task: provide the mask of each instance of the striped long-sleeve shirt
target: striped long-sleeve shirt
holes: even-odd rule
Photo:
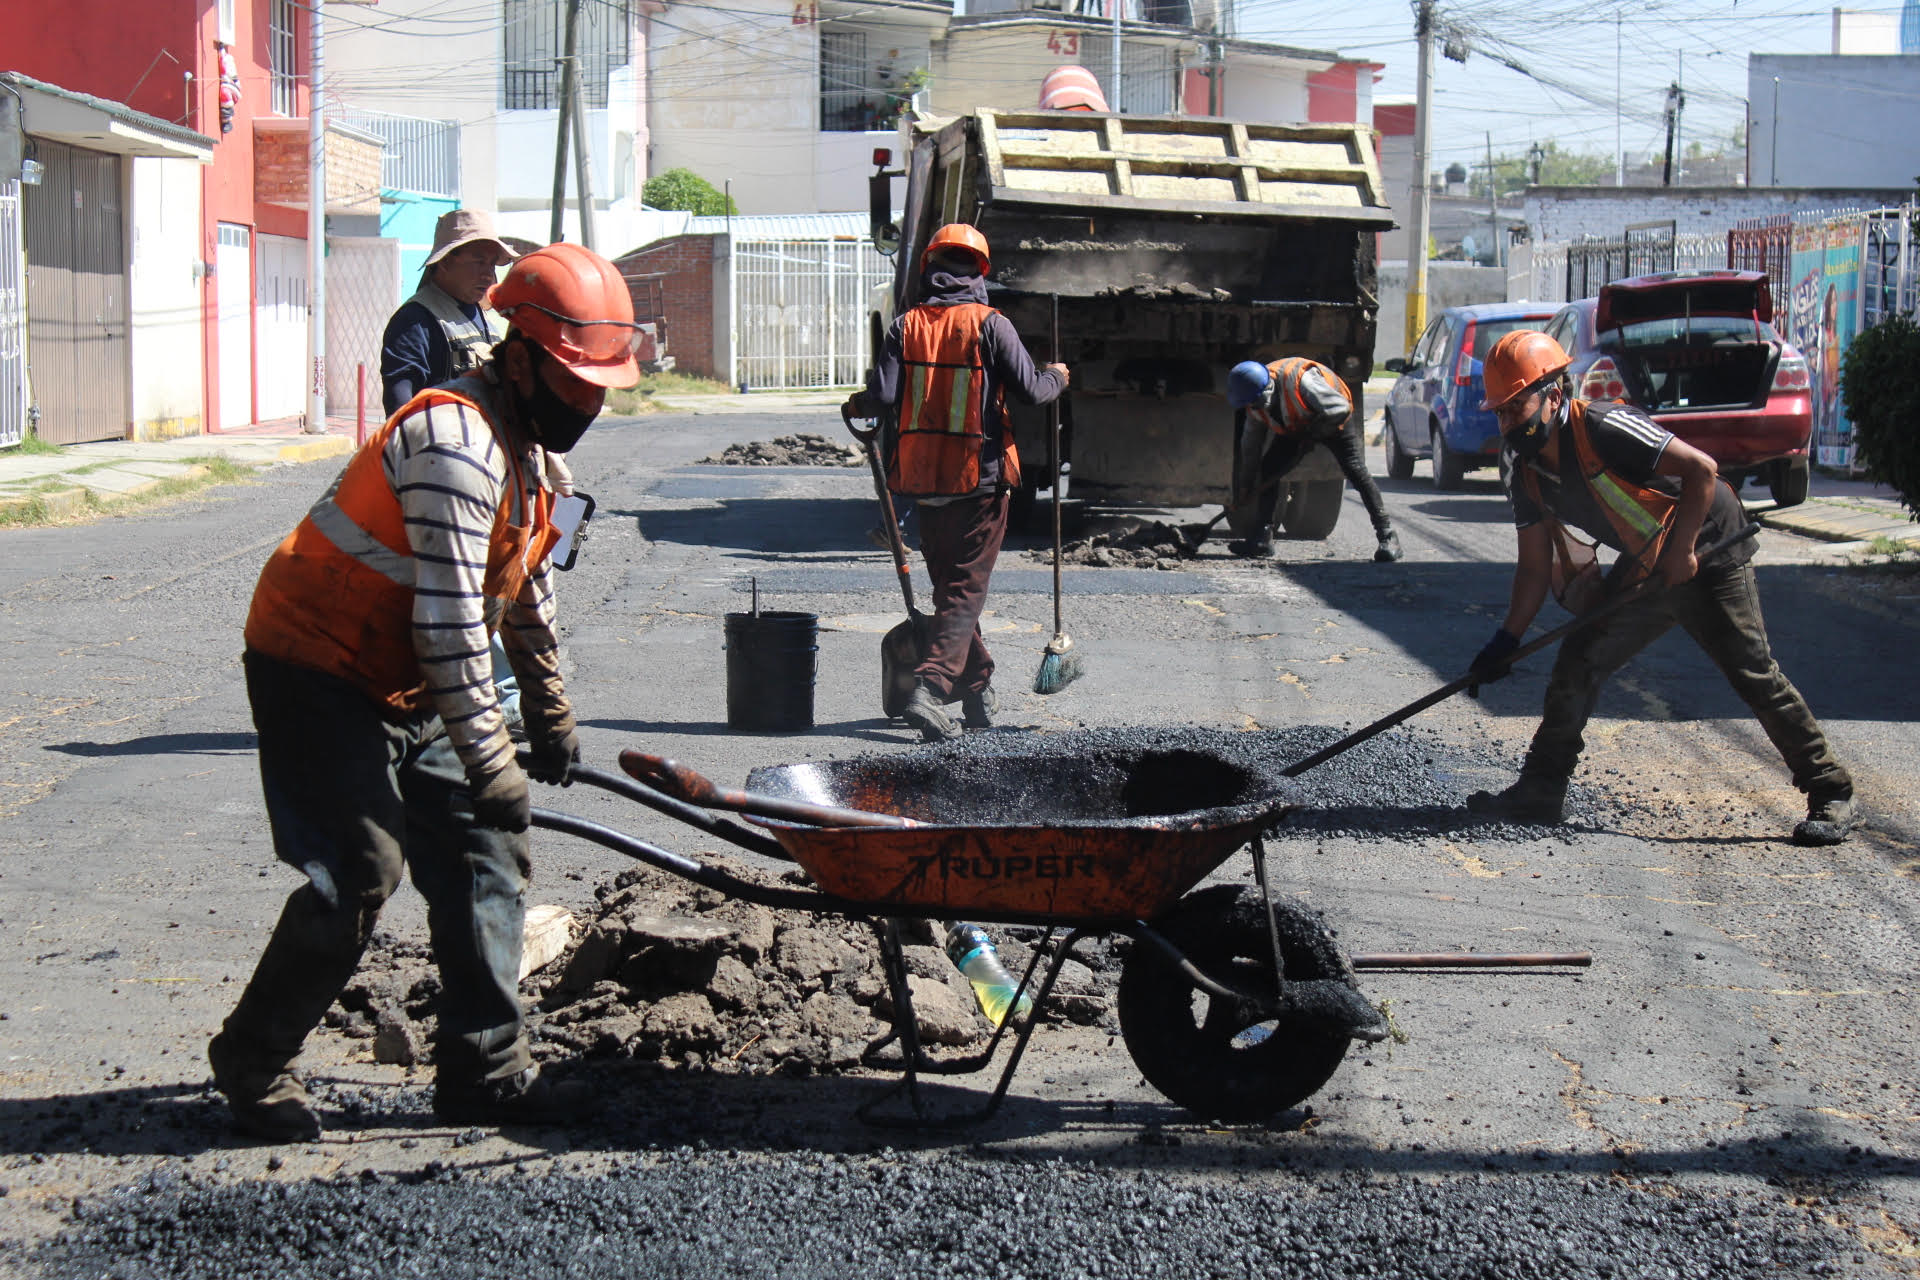
[[[513,750],[495,694],[489,650],[489,634],[498,629],[525,696],[557,703],[564,695],[558,669],[550,568],[546,559],[531,565],[524,586],[512,600],[490,600],[482,592],[496,512],[508,494],[508,524],[525,529],[546,470],[540,446],[519,440],[502,413],[500,389],[488,376],[476,375],[446,385],[481,405],[498,428],[460,404],[441,404],[407,415],[392,433],[382,457],[385,474],[400,502],[416,567],[411,635],[428,696],[468,771],[496,770]]]

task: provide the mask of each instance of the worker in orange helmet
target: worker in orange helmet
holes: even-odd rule
[[[1500,677],[1551,588],[1575,612],[1592,607],[1570,590],[1583,576],[1609,591],[1648,577],[1665,582],[1666,589],[1625,605],[1570,635],[1561,645],[1548,681],[1542,718],[1517,781],[1501,793],[1474,792],[1468,809],[1504,819],[1552,824],[1561,821],[1568,780],[1584,747],[1583,732],[1606,678],[1677,623],[1689,633],[1752,710],[1808,800],[1807,816],[1793,830],[1796,843],[1825,846],[1843,841],[1858,820],[1852,782],[1799,691],[1781,671],[1771,652],[1751,561],[1753,544],[1744,538],[1702,562],[1698,549],[1719,543],[1747,526],[1744,508],[1710,456],[1671,435],[1635,406],[1573,399],[1566,384],[1567,354],[1554,338],[1537,330],[1517,330],[1501,337],[1484,362],[1485,409],[1495,414],[1503,439],[1502,468],[1518,534],[1518,555],[1506,618],[1470,668],[1483,683]],[[1617,560],[1601,582],[1590,545],[1568,533],[1569,526],[1619,552]]]
[[[310,1141],[322,1124],[293,1064],[309,1034],[352,976],[382,906],[406,869],[427,900],[430,935],[442,985],[435,1044],[435,1113],[454,1124],[567,1121],[580,1105],[580,1093],[541,1078],[530,1053],[518,994],[530,823],[529,778],[564,785],[580,755],[575,721],[559,672],[549,560],[557,538],[543,455],[570,451],[601,410],[607,389],[636,383],[638,329],[625,283],[608,260],[578,245],[555,244],[518,259],[486,299],[509,327],[479,369],[410,398],[363,447],[264,566],[246,623],[244,663],[275,853],[307,878],[290,896],[252,977],[209,1049],[215,1080],[241,1129],[275,1141]],[[499,629],[520,684],[530,760],[524,771],[503,721],[489,667],[489,634]]]
[[[1020,463],[1004,404],[1007,393],[1032,406],[1049,403],[1066,391],[1069,370],[1058,362],[1037,370],[1009,319],[987,304],[986,278],[992,264],[987,239],[969,223],[940,227],[922,254],[922,301],[891,324],[865,389],[843,406],[847,416],[873,418],[894,409],[884,440],[888,489],[917,503],[921,547],[932,584],[934,610],[924,656],[901,714],[929,743],[951,738],[962,732],[943,707],[958,700],[966,728],[989,728],[998,702],[991,683],[994,665],[977,625],[1006,528],[1010,492],[1019,485]]]
[[[1043,81],[1038,104],[1041,109],[1107,112],[1109,108],[1096,77],[1087,68],[1076,65],[1064,65],[1051,70]]]

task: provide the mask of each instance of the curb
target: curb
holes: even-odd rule
[[[355,447],[351,439],[345,436],[327,435],[311,441],[304,441],[282,446],[276,453],[277,460],[284,462],[305,462],[340,456],[353,452]]]
[[[17,514],[32,510],[37,504],[48,519],[61,519],[77,515],[87,510],[86,489],[78,487],[36,493],[30,496],[0,497],[0,513]]]

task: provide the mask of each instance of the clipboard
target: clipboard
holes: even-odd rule
[[[569,495],[555,496],[551,519],[562,535],[551,556],[552,568],[562,571],[570,570],[574,566],[581,548],[588,536],[588,522],[595,508],[595,501],[591,494],[576,492]]]

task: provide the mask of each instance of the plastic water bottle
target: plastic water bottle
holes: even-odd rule
[[[1001,962],[991,938],[978,925],[957,921],[949,926],[946,936],[946,951],[960,973],[969,980],[983,1013],[995,1027],[1000,1026],[1013,1006],[1018,983]],[[1020,992],[1016,1014],[1024,1019],[1032,1010],[1032,999],[1030,993]]]

